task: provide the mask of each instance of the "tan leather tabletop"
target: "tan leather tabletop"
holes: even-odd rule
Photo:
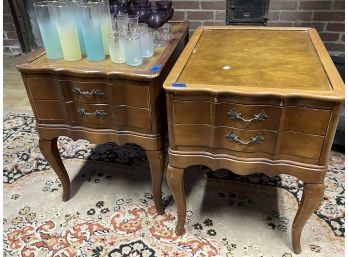
[[[320,60],[307,31],[300,30],[296,31],[268,30],[254,29],[256,30],[222,29],[217,30],[206,30],[198,42],[177,82],[192,84],[209,85],[209,87],[220,86],[232,86],[294,89],[331,91],[332,88]]]

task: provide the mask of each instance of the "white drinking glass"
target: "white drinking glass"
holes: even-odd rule
[[[124,47],[122,38],[125,36],[126,32],[123,30],[116,30],[109,34],[109,48],[110,58],[113,63],[123,63],[126,61],[124,51]]]
[[[154,52],[154,43],[152,35],[152,31],[149,28],[147,24],[139,24],[137,28],[136,27],[136,31],[140,37],[141,46],[142,54],[143,57],[149,57],[153,56]]]
[[[140,36],[136,33],[127,33],[121,40],[124,46],[124,51],[125,55],[126,63],[131,66],[137,66],[142,64],[143,60],[142,52],[141,49]]]

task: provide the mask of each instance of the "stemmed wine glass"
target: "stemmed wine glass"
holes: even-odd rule
[[[171,31],[171,26],[167,21],[171,19],[174,13],[174,9],[172,7],[172,1],[166,0],[162,0],[154,2],[156,6],[152,6],[152,3],[147,0],[112,0],[110,4],[112,8],[110,8],[114,18],[126,16],[131,15],[137,15],[140,23],[146,23],[152,31],[154,42],[156,47],[165,47],[167,42],[175,36]],[[133,3],[133,7],[131,7],[131,3]]]

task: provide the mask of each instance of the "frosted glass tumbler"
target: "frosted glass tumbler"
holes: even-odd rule
[[[77,5],[82,3],[82,1],[80,0],[72,0],[72,2],[74,10],[74,14],[76,26],[77,29],[80,46],[81,52],[82,54],[86,54],[86,49],[84,39],[83,37],[82,26],[79,16],[79,10],[77,7]]]
[[[142,54],[143,57],[149,57],[153,56],[154,52],[154,43],[152,35],[152,33],[148,27],[148,25],[146,24],[139,24],[139,25],[136,30],[140,37],[141,46]]]
[[[62,59],[63,55],[58,35],[57,29],[49,12],[49,1],[38,2],[33,4],[34,9],[35,13],[38,23],[41,36],[44,46],[46,53],[47,58],[53,60]]]
[[[89,2],[85,4],[79,4],[77,5],[79,20],[82,25],[83,23],[82,29],[84,42],[86,47],[87,59],[91,61],[101,61],[105,59],[105,54],[102,36],[101,27],[100,2]]]
[[[125,55],[126,63],[131,66],[137,66],[142,64],[143,60],[141,48],[140,37],[138,34],[134,33],[129,33],[124,36],[121,40],[123,45],[124,45],[124,51]]]
[[[82,59],[80,45],[76,26],[74,16],[74,11],[73,6],[64,2],[53,2],[51,5],[54,18],[58,32],[60,42],[62,49],[64,60],[69,61],[76,61]]]
[[[110,8],[109,1],[107,0],[100,0],[101,4],[100,6],[101,10],[100,14],[101,16],[101,29],[103,42],[105,54],[108,55],[109,55],[109,49],[108,42],[110,33],[112,33],[112,18],[110,12]]]
[[[114,63],[124,63],[125,61],[124,48],[122,39],[125,35],[125,31],[121,31],[123,30],[119,31],[115,31],[109,35],[109,49],[111,61]]]

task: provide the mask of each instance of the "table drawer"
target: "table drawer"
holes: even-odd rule
[[[65,102],[58,100],[34,100],[34,111],[36,111],[38,118],[38,123],[55,124],[64,124],[69,123],[69,115],[68,115]]]
[[[220,149],[225,149],[244,152],[262,152],[274,154],[277,140],[277,133],[272,131],[252,131],[236,129],[225,127],[221,127],[215,128],[210,126],[196,125],[176,125],[174,129],[175,137],[175,144],[179,146],[201,146]]]
[[[331,115],[331,110],[317,109],[303,107],[291,106],[287,106],[285,112],[285,116],[284,123],[282,129],[284,131],[294,131],[308,134],[317,135],[325,135],[330,121]]]
[[[34,100],[38,114],[38,118],[41,124],[47,123],[48,124],[69,124],[73,126],[84,126],[94,128],[124,130],[134,130],[140,132],[151,132],[152,127],[151,124],[151,113],[148,109],[125,106],[114,106],[106,104],[87,104],[76,102],[68,102],[68,103],[58,100]]]
[[[34,99],[43,100],[64,100],[64,96],[61,89],[60,81],[55,79],[49,78],[27,78],[26,80],[28,88],[29,89],[31,94]]]
[[[214,103],[206,101],[199,102],[197,101],[174,101],[174,108],[175,124],[208,124],[214,126],[230,126],[235,128],[248,129],[259,129],[278,130],[281,113],[281,107],[268,105],[247,105],[227,103]]]
[[[217,149],[224,149],[246,153],[266,153],[274,155],[281,155],[296,156],[315,160],[319,159],[322,147],[325,137],[293,132],[278,132],[263,130],[247,130],[224,127],[215,127],[204,125],[175,125],[174,130],[175,138],[174,138],[176,146],[199,147],[205,147]]]
[[[213,116],[212,109],[212,104],[214,103],[207,101],[174,101],[174,106],[173,104],[174,112],[174,120],[175,124],[203,124],[212,125],[212,120]]]
[[[296,106],[284,106],[284,107],[269,105],[249,105],[229,103],[215,103],[207,101],[174,101],[174,118],[175,124],[204,124],[217,127],[222,126],[227,126],[242,129],[262,130],[285,131],[290,131],[322,136],[326,134],[327,129],[331,116],[331,110],[318,109]]]
[[[69,102],[71,103],[67,103],[67,107],[70,119],[70,121],[76,125],[98,125],[97,128],[112,128],[114,124],[113,123],[116,118],[114,115],[113,108],[112,106],[105,104],[86,104],[74,102]]]
[[[216,126],[231,126],[235,128],[248,129],[264,129],[278,131],[281,116],[282,108],[277,106],[265,105],[248,105],[225,103],[219,103],[215,105],[216,111],[215,110],[216,116]]]
[[[278,148],[279,154],[297,156],[311,159],[315,159],[319,160],[323,145],[324,141],[324,136],[310,135],[301,133],[289,132],[280,132],[278,139]]]
[[[108,88],[108,85],[102,82],[91,82],[69,81],[66,80],[61,82],[63,94],[66,101],[75,101],[79,102],[95,104],[99,103],[104,104],[111,103],[112,98],[111,96],[111,92]]]
[[[115,83],[110,84],[108,83],[91,82],[69,81],[62,81],[63,85],[64,83],[63,91],[66,101],[77,101],[87,103],[107,103],[114,106],[119,105],[124,105],[145,108],[149,108],[150,99],[149,91],[149,87],[142,85],[138,85]]]
[[[150,104],[149,86],[139,84],[109,83],[90,81],[92,82],[86,82],[70,80],[60,80],[49,78],[28,78],[27,81],[28,86],[34,99],[47,100],[56,100],[75,101],[94,104],[98,103],[114,105],[114,106],[123,105],[145,108],[149,108]]]
[[[69,115],[71,120],[75,125],[82,124],[88,126],[89,124],[94,125],[98,125],[97,128],[113,128],[117,129],[138,128],[144,130],[151,130],[151,115],[149,110],[141,108],[125,106],[114,106],[102,104],[86,104],[75,102],[67,103]]]

